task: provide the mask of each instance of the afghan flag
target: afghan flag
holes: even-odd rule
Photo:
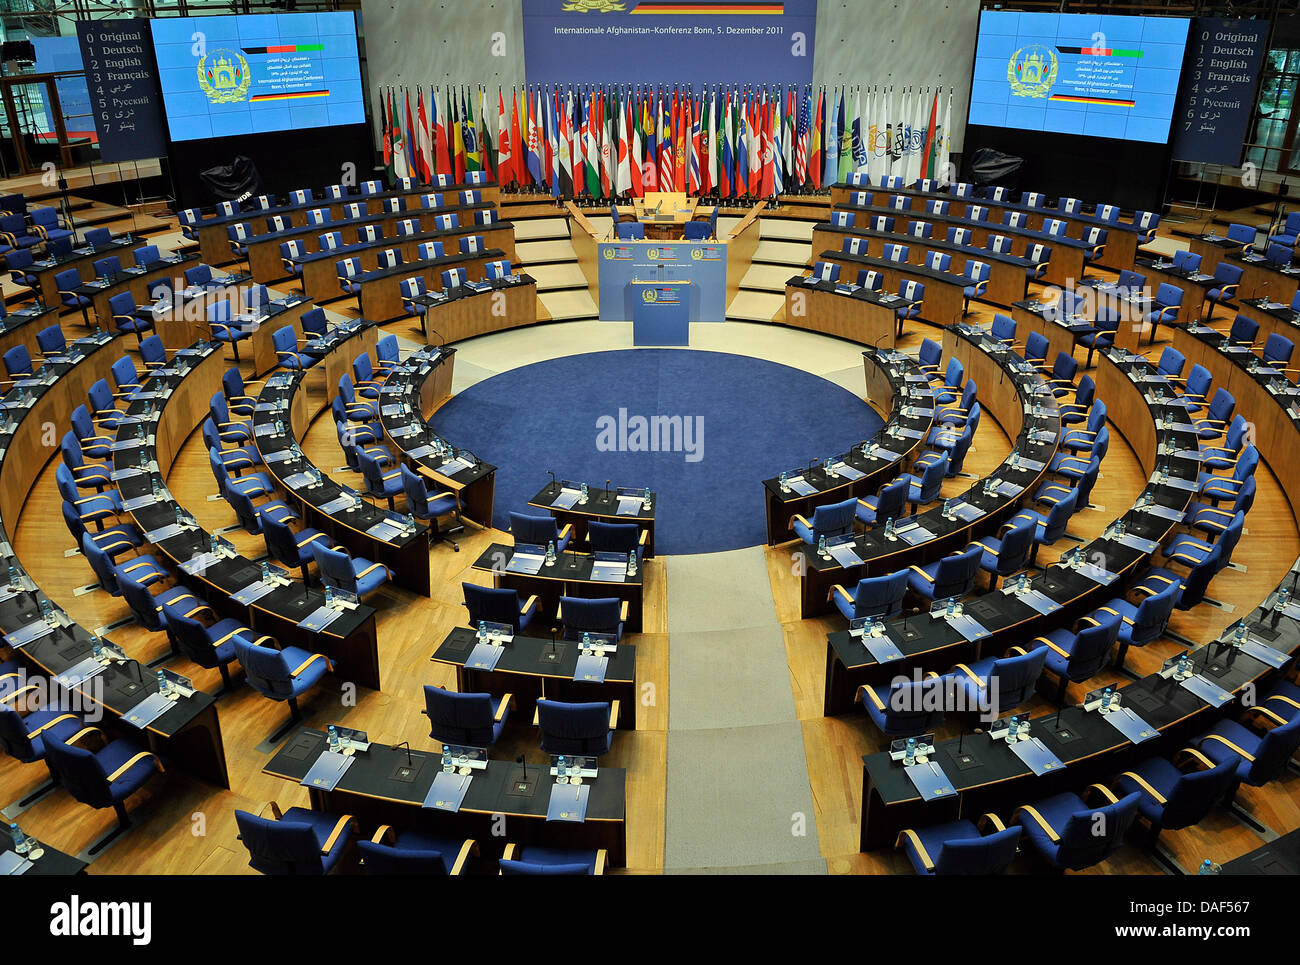
[[[389,184],[393,184],[395,179],[392,146],[392,132],[388,109],[384,94],[381,90],[380,97],[382,140],[383,156],[386,179]]]

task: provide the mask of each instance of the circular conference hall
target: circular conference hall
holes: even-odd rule
[[[330,876],[319,896],[361,900],[380,876],[881,875],[931,901],[932,877],[959,875],[1148,876],[1143,885],[1095,891],[1106,925],[1169,925],[1156,898],[1240,896],[1259,875],[1300,873],[1300,357],[1298,154],[1300,17],[1290,3],[885,2],[681,3],[623,0],[77,3],[0,11],[1,356],[0,586],[0,869],[46,897],[120,876]],[[1223,912],[1177,906],[1216,934],[1246,934],[1264,912]],[[96,908],[74,904],[50,933],[85,936]],[[178,900],[161,877],[143,885],[160,910]],[[1051,914],[1052,892],[1029,889],[1026,907]],[[1003,891],[960,895],[993,913]],[[1221,875],[1213,890],[1174,879]]]

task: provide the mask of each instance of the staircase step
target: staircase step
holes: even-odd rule
[[[788,267],[780,265],[760,264],[752,264],[739,283],[740,289],[759,292],[778,293],[784,298],[786,283],[795,272]]]
[[[562,240],[517,241],[515,247],[518,259],[524,264],[531,266],[548,263],[576,261],[576,254],[567,237]]]
[[[794,267],[799,267],[809,264],[812,254],[810,244],[784,241],[777,241],[762,239],[756,247],[753,262],[769,262]]]
[[[513,220],[516,242],[525,241],[561,239],[569,239],[569,233],[566,219],[558,217],[549,217],[518,220]]]
[[[760,219],[760,239],[779,241],[787,241],[811,244],[813,229],[815,222],[790,219],[764,217]]]
[[[568,320],[597,318],[599,313],[596,304],[587,289],[547,292],[539,292],[538,298],[553,320]]]
[[[740,320],[770,322],[778,312],[784,309],[785,299],[783,295],[741,289],[736,295],[728,308],[726,317],[730,320]]]
[[[535,265],[528,268],[526,272],[537,281],[539,293],[569,289],[581,289],[585,290],[588,286],[586,278],[576,262],[561,262],[551,264]]]

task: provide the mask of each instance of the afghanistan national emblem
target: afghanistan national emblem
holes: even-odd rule
[[[1054,51],[1039,44],[1017,49],[1008,62],[1007,71],[1008,82],[1014,95],[1019,97],[1040,98],[1046,97],[1054,84],[1058,74],[1058,59]]]
[[[701,260],[703,256],[703,250],[700,248],[692,248],[690,254],[690,258],[696,261]]]
[[[198,61],[197,72],[199,85],[211,103],[237,103],[246,100],[250,88],[251,78],[247,61],[241,54],[227,49],[220,49],[209,53]]]
[[[618,0],[570,0],[561,6],[562,12],[576,12],[583,13],[592,12],[605,13],[626,11],[626,5]]]
[[[653,288],[645,288],[642,293],[642,300],[647,303],[654,303],[657,299],[657,291]]]
[[[612,247],[606,247],[603,252],[603,257],[607,260],[612,260],[615,256],[615,249]]]

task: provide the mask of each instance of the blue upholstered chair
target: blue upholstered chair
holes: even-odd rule
[[[987,536],[974,542],[983,550],[978,567],[989,575],[989,591],[996,590],[1000,579],[1021,571],[1029,565],[1030,557],[1035,545],[1035,528],[1028,519],[1017,522],[1013,520],[1000,528],[997,536]]]
[[[554,541],[556,553],[561,553],[569,546],[573,533],[572,523],[561,527],[555,517],[548,515],[514,512],[508,514],[510,522],[509,529],[516,544],[532,544],[545,546]]]
[[[553,848],[535,845],[520,846],[514,843],[507,843],[499,863],[500,875],[566,876],[585,875],[603,875],[607,860],[607,852],[603,849],[592,851]]]
[[[609,752],[619,713],[619,701],[570,703],[541,699],[537,702],[534,722],[541,730],[541,748],[549,754],[582,757],[598,757]]]
[[[928,601],[943,600],[955,597],[963,597],[972,592],[982,558],[983,549],[978,543],[972,543],[963,549],[926,564],[908,566],[908,583],[911,590]]]
[[[297,699],[320,682],[325,675],[334,668],[327,656],[297,647],[285,647],[280,649],[257,642],[270,639],[262,636],[256,641],[245,640],[245,635],[237,633],[231,639],[235,648],[236,656],[244,670],[248,683],[267,699],[286,702],[290,710],[290,719],[272,735],[271,741],[276,743],[301,717]]]
[[[515,589],[486,587],[463,581],[464,604],[469,614],[468,625],[476,627],[480,622],[499,623],[511,626],[514,633],[520,633],[538,613],[538,600],[536,596],[530,596],[527,601],[522,601]]]
[[[995,814],[982,815],[979,825],[969,819],[964,819],[917,829],[905,829],[899,833],[895,847],[903,849],[918,875],[985,875],[1002,873],[1015,857],[1022,830],[1017,824],[1007,829]]]
[[[948,696],[953,695],[960,686],[953,675],[940,676],[932,672],[920,681],[901,679],[891,683],[887,690],[880,685],[863,685],[858,690],[856,699],[861,701],[869,719],[888,738],[915,736],[933,730],[945,717],[944,709],[949,703]]]
[[[907,587],[907,570],[900,570],[894,573],[861,579],[853,588],[851,592],[839,583],[833,586],[830,593],[831,599],[839,611],[850,621],[869,616],[884,620],[900,612]]]
[[[613,598],[590,598],[561,596],[559,601],[558,618],[563,628],[563,638],[570,640],[581,640],[585,633],[613,635],[616,640],[621,640],[624,624],[628,619],[629,601]]]
[[[408,512],[418,520],[426,521],[429,525],[429,542],[447,541],[457,553],[461,547],[446,535],[438,524],[438,518],[453,514],[459,517],[460,508],[459,499],[456,493],[430,489],[425,479],[415,473],[404,463],[399,467],[402,488],[405,494]],[[358,462],[365,451],[358,451]]]
[[[487,693],[460,693],[425,684],[424,691],[426,706],[424,713],[430,718],[430,737],[445,745],[487,748],[497,741],[508,719],[513,696],[508,693],[499,698]]]
[[[413,830],[396,831],[387,825],[381,825],[369,840],[358,840],[358,846],[362,867],[367,873],[379,875],[462,875],[470,855],[478,853],[474,840]]]
[[[1094,784],[1089,787],[1098,791],[1105,803],[1093,808],[1079,795],[1068,791],[1019,808],[1011,820],[1024,828],[1024,840],[1039,857],[1056,870],[1082,870],[1103,861],[1120,847],[1138,812],[1139,794],[1135,792],[1119,799],[1103,786]]]
[[[790,528],[804,543],[816,547],[821,537],[827,538],[852,532],[858,503],[857,499],[851,498],[840,502],[818,506],[815,510],[811,521],[799,514],[795,514],[790,523]]]
[[[282,814],[276,802],[272,801],[273,821],[236,808],[235,816],[240,838],[250,855],[249,866],[262,873],[270,875],[326,875],[337,865],[358,827],[355,819],[348,815],[338,816],[295,806]]]
[[[244,643],[257,643],[271,639],[256,633],[234,618],[220,618],[213,609],[180,587],[182,592],[171,595],[159,602],[166,627],[182,654],[200,667],[219,670],[225,691],[232,688],[228,665],[237,658],[236,641]]]
[[[320,357],[300,352],[297,334],[292,326],[284,326],[272,332],[272,343],[277,356],[279,367],[291,370],[308,370],[320,361]]]
[[[967,706],[988,707],[994,718],[1017,708],[1034,695],[1036,685],[1043,671],[1048,648],[1033,648],[1027,651],[1018,646],[1012,646],[1003,657],[987,657],[955,665],[952,672],[965,689],[968,701]]]
[[[1230,719],[1221,720],[1192,743],[1214,763],[1231,762],[1234,769],[1234,782],[1260,787],[1279,777],[1300,748],[1300,715],[1294,715],[1289,721],[1281,722],[1277,712],[1266,706],[1249,709],[1246,719],[1253,719],[1254,728]]]
[[[1119,618],[1118,637],[1120,646],[1116,659],[1116,667],[1122,667],[1129,647],[1142,647],[1162,636],[1178,600],[1181,588],[1177,582],[1171,582],[1157,592],[1145,587],[1140,602],[1134,603],[1122,597],[1113,599],[1099,609],[1097,613],[1107,613]]]
[[[1179,830],[1196,824],[1206,817],[1215,806],[1225,799],[1234,782],[1237,762],[1228,756],[1216,763],[1193,747],[1179,752],[1177,765],[1161,757],[1148,758],[1122,773],[1115,781],[1114,790],[1120,794],[1140,793],[1139,814],[1152,830],[1147,846],[1153,845],[1161,830]]]
[[[58,783],[79,802],[96,809],[113,808],[118,818],[118,827],[90,847],[89,854],[96,854],[131,825],[125,806],[126,799],[140,789],[154,776],[165,771],[159,757],[130,738],[111,739],[97,727],[87,726],[63,739],[48,732],[44,742],[47,762]],[[97,734],[101,747],[93,751],[82,745],[94,741]]]
[[[392,578],[392,573],[383,563],[373,563],[361,557],[352,557],[340,548],[327,546],[323,541],[315,541],[310,544],[322,581],[327,586],[354,594],[360,599],[364,599],[376,591]]]
[[[855,516],[858,521],[869,527],[883,524],[887,519],[901,519],[905,512],[910,483],[909,479],[900,477],[881,487],[877,494],[861,498],[856,501]]]
[[[588,525],[588,543],[592,553],[601,552],[619,553],[625,556],[634,552],[639,563],[644,557],[650,530],[642,529],[634,523],[612,523],[593,520]]]
[[[1073,629],[1057,628],[1030,641],[1030,648],[1046,650],[1044,668],[1058,677],[1057,704],[1062,703],[1069,683],[1086,681],[1100,672],[1117,640],[1121,620],[1115,613],[1099,611],[1092,616],[1084,616]]]
[[[305,528],[296,532],[285,522],[281,522],[268,516],[262,519],[262,531],[269,555],[283,565],[300,570],[305,586],[309,581],[308,567],[315,560],[311,547],[318,542],[328,544],[328,537],[323,533],[311,528]]]

